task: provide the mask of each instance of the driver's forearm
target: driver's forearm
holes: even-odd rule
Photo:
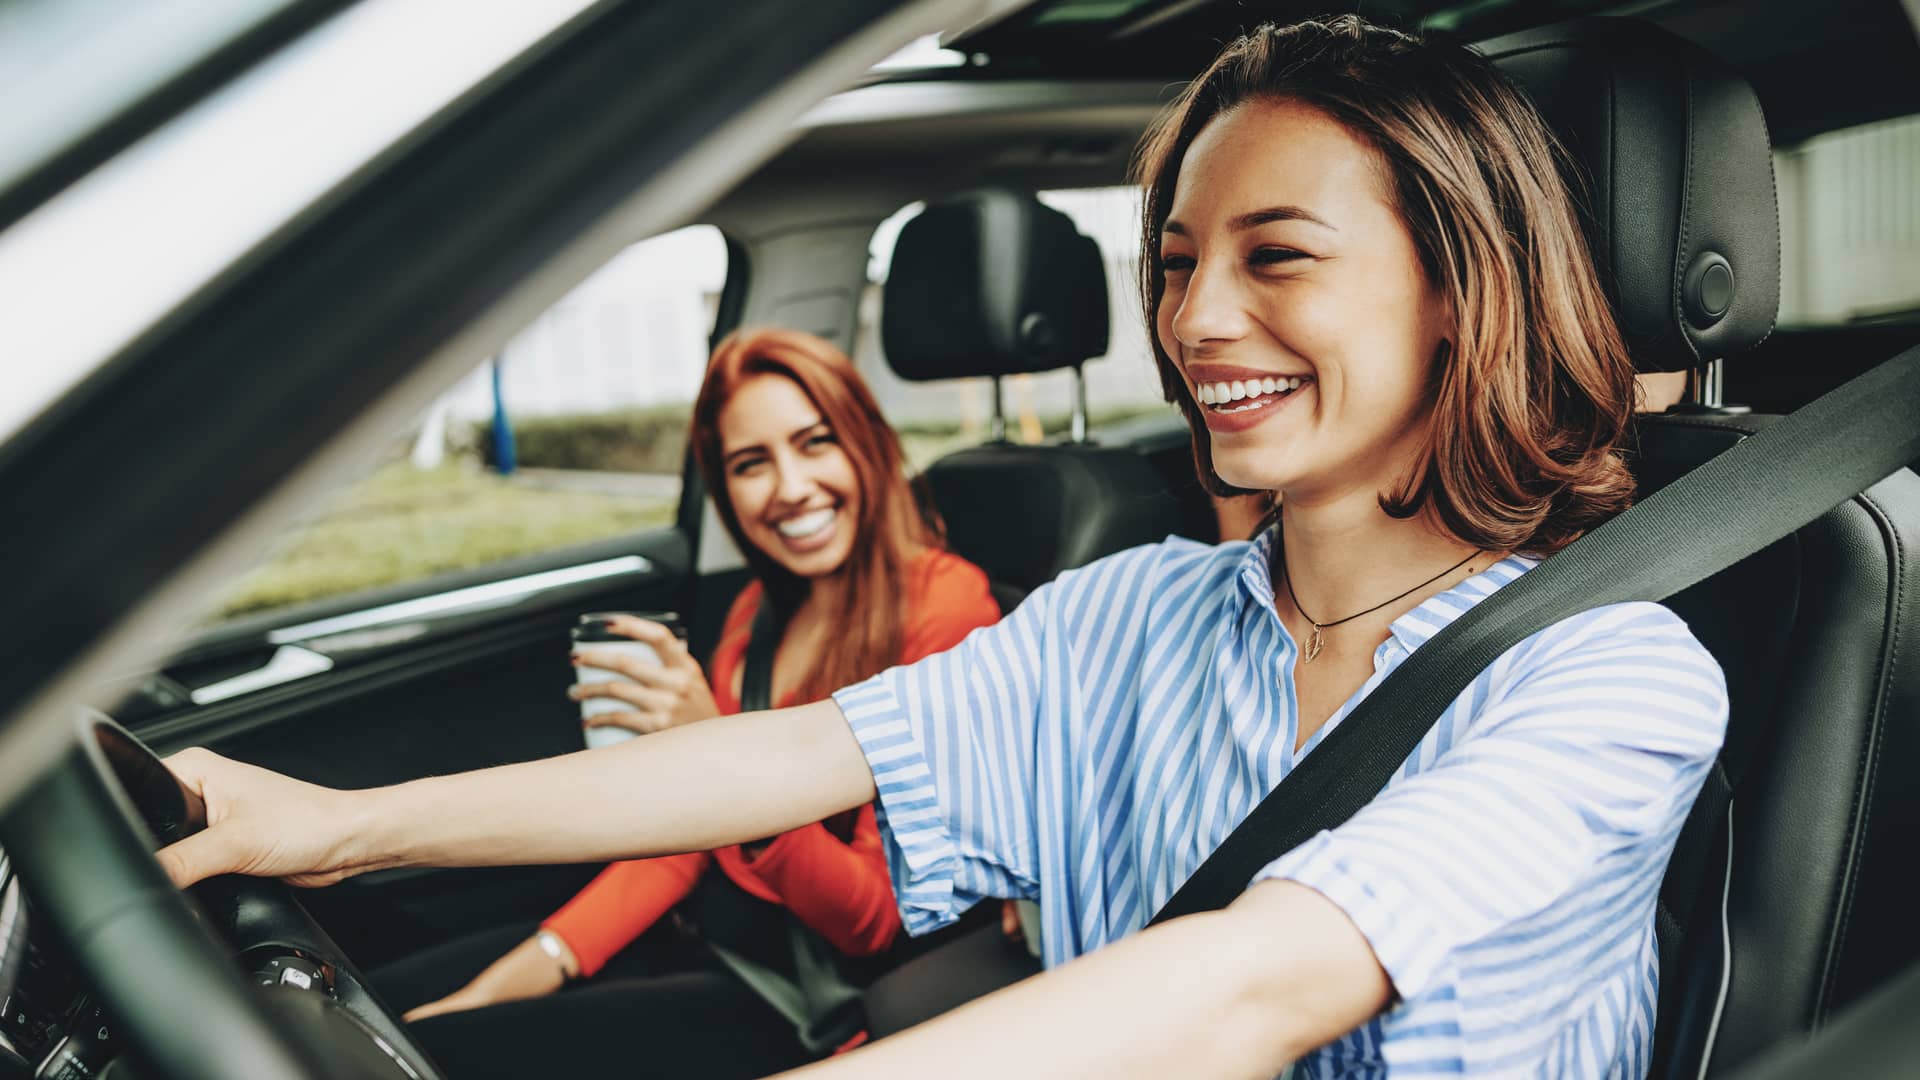
[[[715,718],[626,741],[616,746],[463,774],[425,779],[364,793],[351,860],[355,871],[401,866],[478,866],[600,861],[709,849],[782,832],[871,801],[876,791],[865,758],[837,706],[831,700],[787,710]]]
[[[794,1080],[887,1080],[908,1075],[924,1080],[976,1080],[980,1077],[1111,1080],[1159,1080],[1166,1077],[1266,1080],[1281,1073],[1287,1063],[1355,1028],[1390,1004],[1392,987],[1366,940],[1341,909],[1314,891],[1290,881],[1257,884],[1227,909],[1170,920],[894,1036],[792,1073]]]

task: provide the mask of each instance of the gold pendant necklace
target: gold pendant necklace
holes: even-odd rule
[[[1291,574],[1286,569],[1283,549],[1281,553],[1281,577],[1290,598],[1300,616],[1309,622],[1312,629],[1303,648],[1301,662],[1310,663],[1320,654],[1324,646],[1324,630],[1374,612],[1448,575],[1482,553],[1484,549],[1477,549],[1465,558],[1418,584],[1387,600],[1349,616],[1324,623],[1317,621],[1304,611],[1291,585]]]

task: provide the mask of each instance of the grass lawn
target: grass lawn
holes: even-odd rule
[[[400,460],[386,466],[340,496],[323,512],[287,537],[267,564],[245,577],[219,604],[213,618],[217,619],[428,576],[671,523],[678,501],[673,499],[534,488],[488,473],[466,461],[423,472]]]

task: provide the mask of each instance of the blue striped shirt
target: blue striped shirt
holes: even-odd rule
[[[1656,993],[1655,896],[1676,835],[1722,741],[1728,704],[1719,666],[1666,607],[1632,602],[1573,616],[1513,647],[1458,697],[1379,796],[1347,823],[1280,857],[1255,877],[1297,880],[1340,906],[1366,937],[1399,995],[1395,1006],[1298,1063],[1301,1077],[1519,1076],[1642,1077],[1648,1069]],[[948,651],[835,694],[874,772],[896,894],[908,930],[920,934],[948,923],[983,897],[1039,900],[1046,964],[1057,965],[1137,930],[1252,808],[1413,650],[1466,610],[1535,564],[1512,556],[1402,615],[1374,656],[1374,674],[1296,754],[1295,644],[1274,610],[1270,531],[1255,542],[1210,547],[1176,539],[1107,557],[1034,592],[1016,612]]]

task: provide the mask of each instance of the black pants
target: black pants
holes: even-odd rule
[[[802,1064],[812,1058],[799,1044],[789,1023],[699,945],[664,922],[614,958],[597,976],[550,996],[433,1017],[411,1025],[411,1032],[451,1080],[542,1077],[750,1080]],[[390,1007],[403,1011],[453,992],[534,931],[530,924],[482,932],[423,951],[368,974]]]

